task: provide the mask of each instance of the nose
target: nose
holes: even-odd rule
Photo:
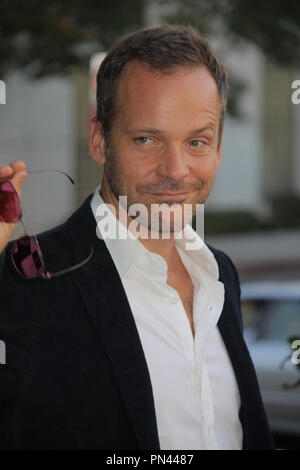
[[[179,181],[189,174],[189,170],[184,154],[183,150],[176,146],[166,148],[163,158],[159,163],[156,171],[158,176],[166,177],[175,181]]]

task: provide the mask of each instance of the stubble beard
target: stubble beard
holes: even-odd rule
[[[192,203],[192,210],[185,212],[184,207],[179,204],[175,204],[172,200],[165,200],[152,203],[143,196],[143,192],[166,191],[181,191],[180,183],[175,183],[170,180],[166,179],[158,184],[152,185],[137,185],[137,193],[141,195],[138,199],[131,194],[126,194],[126,190],[121,177],[121,173],[117,158],[108,146],[106,150],[104,173],[111,191],[117,202],[122,204],[122,198],[119,196],[127,196],[127,205],[123,207],[127,212],[132,205],[137,204],[143,204],[147,209],[147,217],[145,217],[143,211],[136,216],[129,215],[130,218],[136,220],[151,233],[159,234],[161,235],[167,233],[173,234],[182,231],[187,224],[190,223],[196,212],[198,204],[204,204],[210,193],[215,179],[205,185],[200,181],[197,187],[199,191],[197,201]],[[164,203],[164,218],[157,207],[157,205],[161,206]],[[173,222],[171,222],[171,211],[173,214]],[[151,206],[154,216],[152,217]]]

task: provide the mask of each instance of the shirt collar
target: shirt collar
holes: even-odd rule
[[[111,255],[121,278],[122,279],[138,260],[147,255],[150,252],[136,239],[131,237],[128,230],[120,220],[116,218],[115,214],[111,211],[100,195],[101,184],[97,187],[91,200],[91,208],[97,223],[97,236],[102,239],[103,239]],[[102,229],[98,223],[101,218],[99,215],[99,208],[102,204],[105,208],[105,215],[107,224],[111,224],[112,227],[116,226],[118,234],[121,229],[126,236],[124,239],[118,237],[114,238],[105,236],[103,226]]]
[[[121,279],[125,276],[130,269],[143,258],[151,256],[157,256],[150,252],[137,238],[133,238],[129,231],[108,207],[100,195],[101,184],[97,187],[91,200],[91,208],[97,223],[97,233],[98,237],[104,240],[119,273]],[[183,231],[181,238],[175,240],[175,244],[188,256],[192,263],[196,263],[201,270],[203,272],[214,280],[218,280],[219,276],[219,272],[218,265],[212,252],[188,223]],[[104,211],[107,223],[117,227],[117,234],[121,229],[127,236],[123,238],[105,237],[103,227],[98,226],[99,218],[99,206],[104,205]],[[186,249],[192,246],[197,249]]]

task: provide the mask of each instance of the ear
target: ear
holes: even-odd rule
[[[90,130],[90,134],[89,147],[90,153],[93,159],[97,164],[102,165],[105,163],[105,141],[102,126],[100,122],[94,117],[91,121]]]

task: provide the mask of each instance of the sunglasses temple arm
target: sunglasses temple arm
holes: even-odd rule
[[[47,273],[49,276],[49,278],[56,277],[67,273],[75,270],[86,264],[92,257],[93,253],[93,247],[92,245],[90,253],[87,258],[82,261],[79,263],[63,270],[53,273]]]
[[[68,174],[63,171],[54,169],[42,169],[40,170],[32,170],[27,172],[27,174],[38,173],[51,172],[60,173],[64,175],[69,179],[72,184],[75,184],[74,180]]]
[[[29,227],[32,233],[32,236],[36,244],[39,255],[42,260],[43,260],[43,257],[41,249],[37,238],[35,234],[35,232],[27,216],[23,206],[22,207],[22,212],[26,221],[26,223]],[[27,236],[27,232],[24,224],[22,220],[19,221],[22,223],[24,230]]]

